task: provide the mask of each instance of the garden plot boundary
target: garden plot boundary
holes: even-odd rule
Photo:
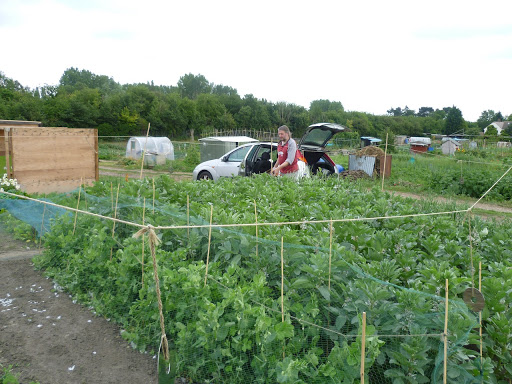
[[[403,218],[407,218],[464,213],[470,214],[472,209],[503,179],[512,168],[511,166],[489,189],[482,197],[468,209],[404,215],[341,219],[315,220],[307,220],[287,222],[261,222],[237,224],[213,224],[212,220],[213,216],[213,204],[211,210],[210,224],[204,225],[155,226],[140,224],[118,219],[114,217],[105,216],[78,209],[68,207],[24,196],[20,196],[7,192],[1,192],[7,195],[37,202],[41,204],[45,204],[65,209],[76,213],[76,215],[81,214],[94,216],[102,219],[137,227],[140,229],[135,236],[147,233],[149,238],[156,282],[162,334],[162,340],[164,347],[164,359],[168,362],[169,356],[161,303],[155,254],[155,246],[158,241],[155,231],[160,230],[197,228],[217,228],[259,226],[274,226],[330,223],[332,228],[332,223],[338,223],[360,221],[387,220]],[[415,335],[412,334],[407,336],[423,336],[442,337],[444,340],[444,363],[446,371],[447,345],[446,323],[444,333]],[[206,265],[205,286],[207,278],[211,278],[218,283],[220,283],[208,275],[208,259]],[[448,314],[448,289],[446,289],[446,322]],[[283,248],[283,244],[281,239],[281,267],[283,272],[284,262],[282,256]],[[362,358],[362,366],[361,379],[363,378],[364,368],[364,358]],[[404,337],[404,335],[383,335],[391,337]],[[473,262],[470,267],[473,275],[474,273]],[[362,349],[364,352],[364,344],[365,338],[363,335],[363,340]],[[284,323],[284,305],[283,303],[282,312]],[[303,320],[295,318],[295,320],[303,323]],[[315,324],[306,324],[311,326],[320,327]],[[339,335],[346,336],[355,336],[353,335],[344,335],[340,332]],[[281,301],[283,297],[283,292],[281,292]],[[363,326],[363,334],[364,336],[365,331]],[[448,280],[446,284],[448,288]],[[229,289],[225,285],[224,288]],[[446,381],[446,373],[444,375]],[[331,332],[331,330],[325,330]]]

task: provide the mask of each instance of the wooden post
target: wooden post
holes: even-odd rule
[[[284,323],[285,319],[284,318],[284,239],[282,236],[281,241],[281,302],[282,322]],[[285,352],[284,339],[283,342],[283,360],[285,357]]]
[[[78,210],[79,208],[80,198],[81,192],[81,188],[82,180],[81,178],[79,189],[79,191],[77,205],[76,209]],[[77,220],[78,212],[77,210],[75,213],[74,224],[74,226],[72,234],[74,235],[75,233]]]
[[[281,300],[282,318],[282,322],[284,322],[284,247],[283,249],[284,243],[284,239],[282,236],[281,241]]]
[[[447,358],[448,336],[448,302],[449,288],[449,284],[448,279],[446,279],[445,288],[445,314],[444,335],[444,367],[443,384],[447,384]]]
[[[114,213],[114,219],[118,218],[117,217],[118,198],[119,194],[119,187],[120,187],[119,183],[118,183],[116,199]],[[112,233],[112,238],[114,239],[115,230],[115,226],[116,222],[114,220],[113,224]],[[110,259],[110,261],[112,261],[112,257],[113,249],[111,246]]]
[[[384,180],[386,171],[387,157],[388,136],[388,135],[388,131],[386,134],[385,150],[384,161],[384,166],[382,170],[382,165],[381,163],[382,181],[382,185],[381,190],[383,193],[384,189]]]
[[[150,123],[148,123],[148,126],[146,138],[143,152],[142,157],[142,161],[140,175],[139,179],[142,179],[143,173],[143,168],[145,155],[147,144],[147,142],[149,134],[150,127]]]
[[[95,180],[98,181],[99,179],[99,148],[98,133],[98,129],[94,129],[94,142],[95,170]]]
[[[141,283],[143,287],[144,285],[144,266],[145,246],[145,237],[143,233],[142,236],[142,248],[141,263],[142,267],[141,274],[142,272]],[[143,208],[142,225],[146,224],[145,223],[145,201],[146,199],[144,197],[143,204]]]
[[[5,154],[6,166],[6,170],[7,176],[8,178],[12,178],[11,168],[10,159],[10,149],[9,142],[10,128],[4,128],[4,138],[5,150],[6,156]]]
[[[152,180],[153,194],[153,207],[152,212],[154,216],[155,210],[155,194],[156,196],[155,187],[155,181],[153,176]]]
[[[213,205],[211,205],[210,225],[209,228],[208,246],[207,257],[206,268],[204,285],[206,286],[207,282],[208,271],[209,263],[210,250],[211,242],[212,223],[213,213]]]
[[[331,218],[330,225],[330,232],[329,251],[329,264],[328,283],[328,288],[330,292],[331,274],[331,268],[332,252],[332,248],[333,230],[333,222]]]
[[[483,340],[482,333],[483,335],[482,324],[482,311],[480,311],[479,314],[479,327],[480,347],[480,352],[481,366],[483,366]],[[479,288],[480,294],[482,291],[481,281],[482,271],[482,264],[483,263],[479,262]],[[482,376],[482,383],[483,381],[483,374]]]
[[[189,229],[190,224],[189,209],[189,195],[187,195],[187,235],[189,242],[190,240],[190,227]]]
[[[44,204],[43,211],[41,227],[39,241],[39,249],[41,248],[41,244],[42,240],[41,241],[44,231],[44,221],[46,208],[46,204]],[[46,199],[46,195],[45,193],[45,197]]]
[[[255,219],[255,225],[256,233],[255,231],[256,237],[256,258],[258,258],[258,222],[257,209],[256,202],[254,199],[254,203]]]
[[[366,312],[363,312],[362,325],[361,347],[361,360],[360,379],[360,383],[363,384],[365,383],[365,350],[366,328]]]

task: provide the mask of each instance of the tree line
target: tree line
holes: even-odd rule
[[[502,116],[491,111],[484,111],[478,121],[473,123],[465,121],[460,110],[454,106],[438,109],[423,106],[417,112],[408,108],[392,108],[383,116],[354,111],[345,111],[341,101],[317,100],[311,102],[309,108],[285,102],[273,102],[256,98],[252,94],[240,95],[234,87],[209,82],[203,75],[186,74],[180,78],[176,86],[163,86],[152,83],[120,84],[110,77],[75,68],[65,70],[57,85],[47,85],[31,89],[0,72],[0,119],[26,120],[41,121],[44,126],[58,126],[74,128],[97,128],[100,136],[127,136],[144,134],[150,122],[152,135],[181,139],[198,136],[203,132],[211,130],[224,131],[240,129],[264,131],[272,131],[284,123],[291,128],[296,136],[300,136],[310,124],[318,122],[332,122],[344,125],[361,136],[383,137],[386,133],[419,136],[425,133],[438,133],[449,134],[463,131],[468,134],[478,134],[488,125]]]

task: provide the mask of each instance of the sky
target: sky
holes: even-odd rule
[[[234,87],[241,96],[251,94],[260,99],[297,104],[309,108],[311,101],[321,99],[341,102],[346,110],[385,115],[390,108],[406,107],[417,111],[421,107],[439,108],[457,106],[467,121],[476,121],[484,110],[501,111],[505,117],[512,113],[512,0],[431,0],[427,1],[397,0],[309,0],[236,1],[170,0],[0,0],[0,72],[27,87],[33,88],[47,84],[56,86],[65,70],[72,67],[110,77],[120,84],[153,82],[157,85],[176,85],[184,74],[203,75],[210,82]]]

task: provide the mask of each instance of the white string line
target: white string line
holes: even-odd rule
[[[333,333],[343,337],[357,337],[360,335],[354,334],[344,334],[335,330],[324,327],[313,323],[303,319],[298,318],[289,314],[290,318],[295,320],[301,323],[321,329],[327,332]],[[443,332],[439,334],[409,334],[383,335],[379,334],[368,336],[369,337],[419,337],[424,336],[431,337],[439,337],[443,336]],[[281,313],[281,311],[269,307],[251,298],[249,299],[256,304],[261,306],[266,309],[273,312]],[[207,277],[212,280],[224,288],[229,290],[231,289],[220,282],[210,275]]]
[[[512,168],[512,166],[510,167],[509,167],[507,171],[491,186],[476,202],[468,209],[469,211],[474,207],[490,192],[503,178]]]
[[[506,175],[512,169],[512,165],[469,209],[459,210],[415,214],[388,216],[382,216],[362,218],[335,219],[313,220],[308,220],[289,222],[271,222],[249,223],[225,224],[218,224],[212,225],[208,224],[200,225],[187,225],[159,226],[153,227],[154,230],[175,229],[200,228],[208,228],[212,226],[218,228],[240,227],[265,226],[299,225],[306,224],[312,224],[336,222],[336,223],[366,221],[390,219],[406,218],[445,215],[457,213],[466,213],[471,211]],[[133,226],[140,228],[146,228],[150,226],[141,224],[130,222],[77,209],[28,197],[14,194],[2,190],[4,194],[61,208],[71,211],[85,214]]]
[[[337,222],[346,222],[365,221],[402,218],[429,216],[453,214],[454,213],[463,213],[468,212],[469,209],[459,210],[427,213],[389,216],[384,216],[364,218],[333,219],[317,220],[308,220],[289,222],[268,222],[248,223],[226,224],[218,224],[210,225],[213,227],[219,228],[240,227],[250,227],[258,225],[273,226],[290,225],[311,224]],[[101,215],[73,208],[28,197],[14,194],[4,191],[5,192],[0,192],[5,194],[23,199],[37,202],[71,211],[85,214],[103,219],[134,226],[140,228],[147,228],[147,225],[136,223]],[[210,224],[206,224],[202,225],[185,225],[163,226],[157,226],[151,227],[155,230],[180,229],[195,228],[209,228]]]
[[[215,224],[211,226],[221,228],[237,227],[266,226],[297,225],[306,224],[331,223],[331,221],[335,223],[344,222],[369,221],[375,220],[404,218],[425,216],[444,215],[456,213],[463,213],[468,212],[468,208],[463,210],[459,210],[427,213],[390,216],[384,216],[361,218],[335,219],[313,220],[308,220],[288,222],[267,222],[249,223],[227,224]],[[189,225],[161,226],[154,227],[155,230],[172,229],[199,228],[209,228],[210,224],[205,224],[203,225]]]
[[[15,197],[48,205],[74,212],[80,213],[96,217],[103,219],[125,224],[133,226],[140,228],[148,228],[149,226],[131,222],[111,217],[105,216],[98,214],[69,207],[32,198],[25,196],[21,195],[17,195],[6,191],[1,191],[0,193]]]

